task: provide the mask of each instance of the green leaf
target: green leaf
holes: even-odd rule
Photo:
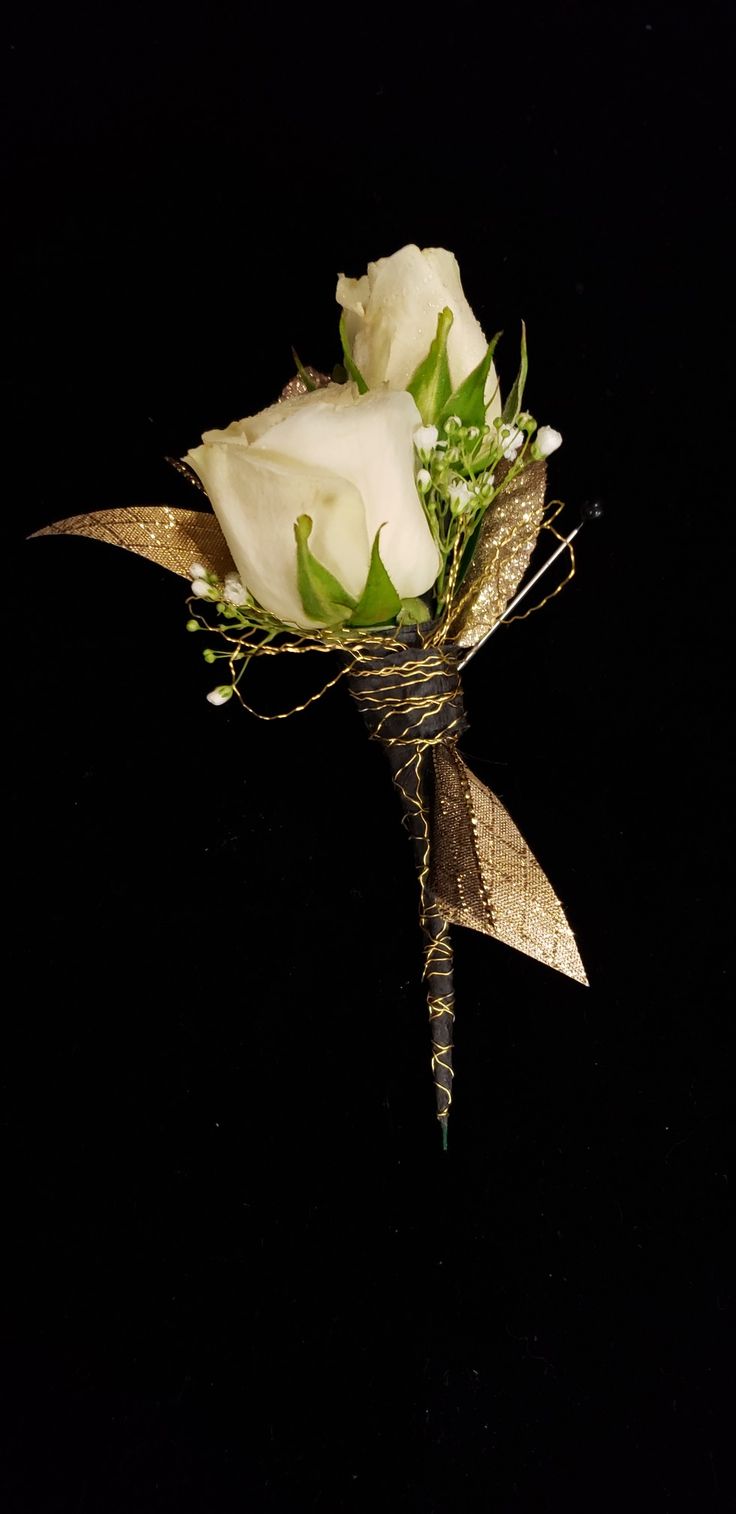
[[[414,625],[423,623],[430,619],[430,610],[423,598],[406,598],[401,601],[401,607],[397,619],[399,625]]]
[[[346,371],[357,386],[360,394],[365,394],[368,390],[368,385],[353,359],[349,346],[347,338],[345,315],[344,310],[340,319],[339,330],[342,347],[344,364]]]
[[[453,314],[449,308],[444,308],[439,315],[436,334],[426,358],[420,363],[407,387],[408,392],[412,395],[425,425],[437,423],[452,393],[452,388],[447,353],[447,340],[453,321]]]
[[[528,367],[525,323],[522,320],[521,348],[520,367],[514,384],[508,396],[502,412],[502,419],[504,423],[514,423],[521,408]]]
[[[356,601],[332,574],[313,555],[308,544],[314,523],[307,514],[299,516],[294,526],[297,552],[297,576],[299,592],[305,612],[312,618],[330,624],[341,622],[349,618],[356,605]]]
[[[503,332],[498,332],[493,338],[483,359],[452,394],[443,409],[441,419],[445,419],[452,414],[457,415],[465,426],[484,426],[486,414],[485,388],[495,349]]]
[[[369,626],[394,620],[401,607],[401,600],[381,559],[379,547],[380,532],[384,527],[379,527],[373,543],[369,571],[364,589],[350,619],[350,625],[364,625]]]
[[[315,391],[318,386],[302,363],[295,349],[292,346],[292,356],[299,376],[305,384],[308,392]]]

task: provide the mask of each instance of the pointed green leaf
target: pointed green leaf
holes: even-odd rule
[[[420,363],[407,387],[408,391],[413,397],[425,425],[436,424],[443,412],[452,390],[447,353],[447,340],[453,321],[453,314],[449,308],[444,308],[439,315],[436,334],[426,358]]]
[[[307,514],[299,516],[294,526],[297,552],[297,578],[299,592],[305,612],[313,619],[332,624],[346,620],[356,605],[356,601],[340,583],[313,555],[308,544],[313,525],[312,519]]]
[[[486,414],[485,388],[495,349],[502,333],[498,332],[492,340],[483,359],[452,394],[443,409],[441,419],[445,419],[451,415],[457,415],[465,426],[484,426]]]
[[[397,619],[399,625],[414,625],[423,623],[430,619],[430,609],[423,598],[410,598],[402,599],[400,609]]]
[[[521,408],[528,367],[525,323],[522,320],[520,368],[514,384],[508,396],[502,412],[502,419],[504,423],[514,423]]]
[[[383,527],[379,527],[374,540],[367,580],[359,601],[350,619],[351,625],[363,625],[368,626],[394,620],[401,607],[401,600],[380,557],[379,543],[380,533]]]
[[[318,386],[302,363],[295,349],[292,346],[292,356],[299,376],[304,383],[308,392],[316,390]]]
[[[354,361],[348,344],[346,328],[345,313],[343,312],[340,319],[339,330],[342,347],[344,364],[347,373],[356,384],[361,395],[368,391],[368,385]]]

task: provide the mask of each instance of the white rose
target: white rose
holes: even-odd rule
[[[454,314],[447,347],[452,386],[456,389],[485,356],[488,342],[464,295],[457,262],[453,254],[443,248],[420,249],[412,243],[390,256],[369,264],[367,273],[357,280],[339,275],[336,298],[344,308],[347,339],[355,362],[370,389],[385,383],[391,389],[404,389],[427,354],[436,332],[438,316],[447,307]],[[485,391],[489,423],[502,413],[495,369],[491,364]]]
[[[308,546],[315,557],[357,601],[367,581],[372,546],[380,527],[380,556],[400,599],[418,597],[432,587],[441,563],[415,484],[413,438],[421,419],[409,393],[380,391],[359,396],[352,385],[330,385],[325,388],[289,399],[217,432],[205,433],[202,444],[185,457],[205,486],[245,588],[263,608],[285,621],[307,627],[326,623],[306,614],[298,588],[295,523],[304,514],[314,522]]]

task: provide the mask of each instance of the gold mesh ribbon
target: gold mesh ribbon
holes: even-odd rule
[[[430,813],[432,894],[444,918],[452,923],[481,931],[586,985],[588,981],[572,933],[552,887],[503,805],[467,768],[454,743],[447,742],[432,748],[434,790]]]
[[[87,537],[123,548],[149,560],[184,578],[189,578],[191,564],[197,561],[208,571],[221,577],[235,568],[217,518],[213,513],[160,505],[137,507],[123,507],[77,515],[52,524],[34,533],[35,537],[72,534]]]

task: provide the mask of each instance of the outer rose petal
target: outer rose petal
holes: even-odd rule
[[[299,514],[308,514],[314,522],[309,546],[315,555],[357,599],[366,581],[370,558],[370,546],[363,503],[356,485],[323,467],[308,465],[265,449],[227,443],[201,446],[188,453],[186,459],[205,485],[243,583],[264,608],[283,620],[307,627],[319,624],[306,615],[298,592],[294,524]]]
[[[351,385],[330,384],[322,388],[279,401],[253,416],[234,421],[225,430],[213,430],[203,433],[204,444],[226,443],[243,445],[254,442],[292,413],[319,403],[326,397],[334,403],[350,403],[358,396],[358,390]]]
[[[368,536],[371,544],[379,527],[383,526],[380,542],[381,557],[400,597],[417,597],[433,586],[441,563],[415,484],[413,436],[422,419],[409,393],[378,391],[357,398],[341,395],[334,402],[325,389],[320,394],[321,403],[294,409],[248,450],[252,457],[264,447],[308,466],[327,467],[355,486],[363,500]],[[340,569],[331,569],[350,587]]]
[[[443,248],[421,250],[411,243],[396,253],[368,265],[367,274],[357,281],[339,276],[336,297],[348,313],[346,324],[354,359],[370,387],[386,382],[391,389],[404,389],[428,351],[436,330],[439,312],[448,306],[455,317],[448,337],[448,355],[452,384],[456,388],[483,358],[487,349],[487,340],[464,295],[456,258]],[[490,401],[498,385],[494,369],[490,369],[485,398]],[[489,408],[490,421],[502,410],[497,398]]]

